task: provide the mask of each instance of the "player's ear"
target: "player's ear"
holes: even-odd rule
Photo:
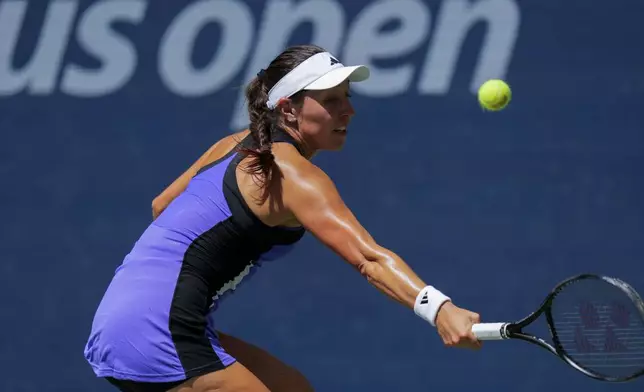
[[[287,98],[282,98],[278,103],[277,107],[280,114],[286,123],[295,123],[297,120],[297,110],[291,99]]]

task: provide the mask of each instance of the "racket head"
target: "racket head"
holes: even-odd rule
[[[603,381],[616,382],[625,382],[644,375],[644,302],[636,290],[624,281],[610,277],[592,274],[583,274],[568,279],[556,286],[544,302],[541,311],[545,314],[552,338],[555,353],[573,367],[590,377]]]

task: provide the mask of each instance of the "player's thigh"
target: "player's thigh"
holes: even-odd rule
[[[224,349],[234,357],[260,380],[272,392],[310,392],[314,390],[303,374],[293,367],[286,364],[264,350],[256,346],[229,335],[219,332],[220,341]]]
[[[240,363],[236,362],[223,369],[200,376],[195,377],[177,387],[170,390],[170,392],[271,392],[256,376]]]
[[[172,392],[312,392],[313,388],[303,375],[294,368],[285,364],[264,350],[229,335],[219,333],[219,341],[226,352],[234,357],[237,361],[224,369],[193,378],[180,386],[171,390]]]

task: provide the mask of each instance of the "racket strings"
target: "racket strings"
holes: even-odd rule
[[[609,377],[626,377],[644,370],[644,319],[638,303],[634,302],[623,290],[600,280],[586,280],[577,283],[561,291],[553,302],[551,310],[555,334],[562,350],[579,365],[595,373]]]

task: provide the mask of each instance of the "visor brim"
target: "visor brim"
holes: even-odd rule
[[[366,80],[370,77],[370,72],[369,68],[363,65],[358,65],[354,66],[346,66],[334,69],[330,71],[310,84],[303,88],[303,90],[323,90],[335,87],[342,83],[347,79],[352,82],[361,82]]]

